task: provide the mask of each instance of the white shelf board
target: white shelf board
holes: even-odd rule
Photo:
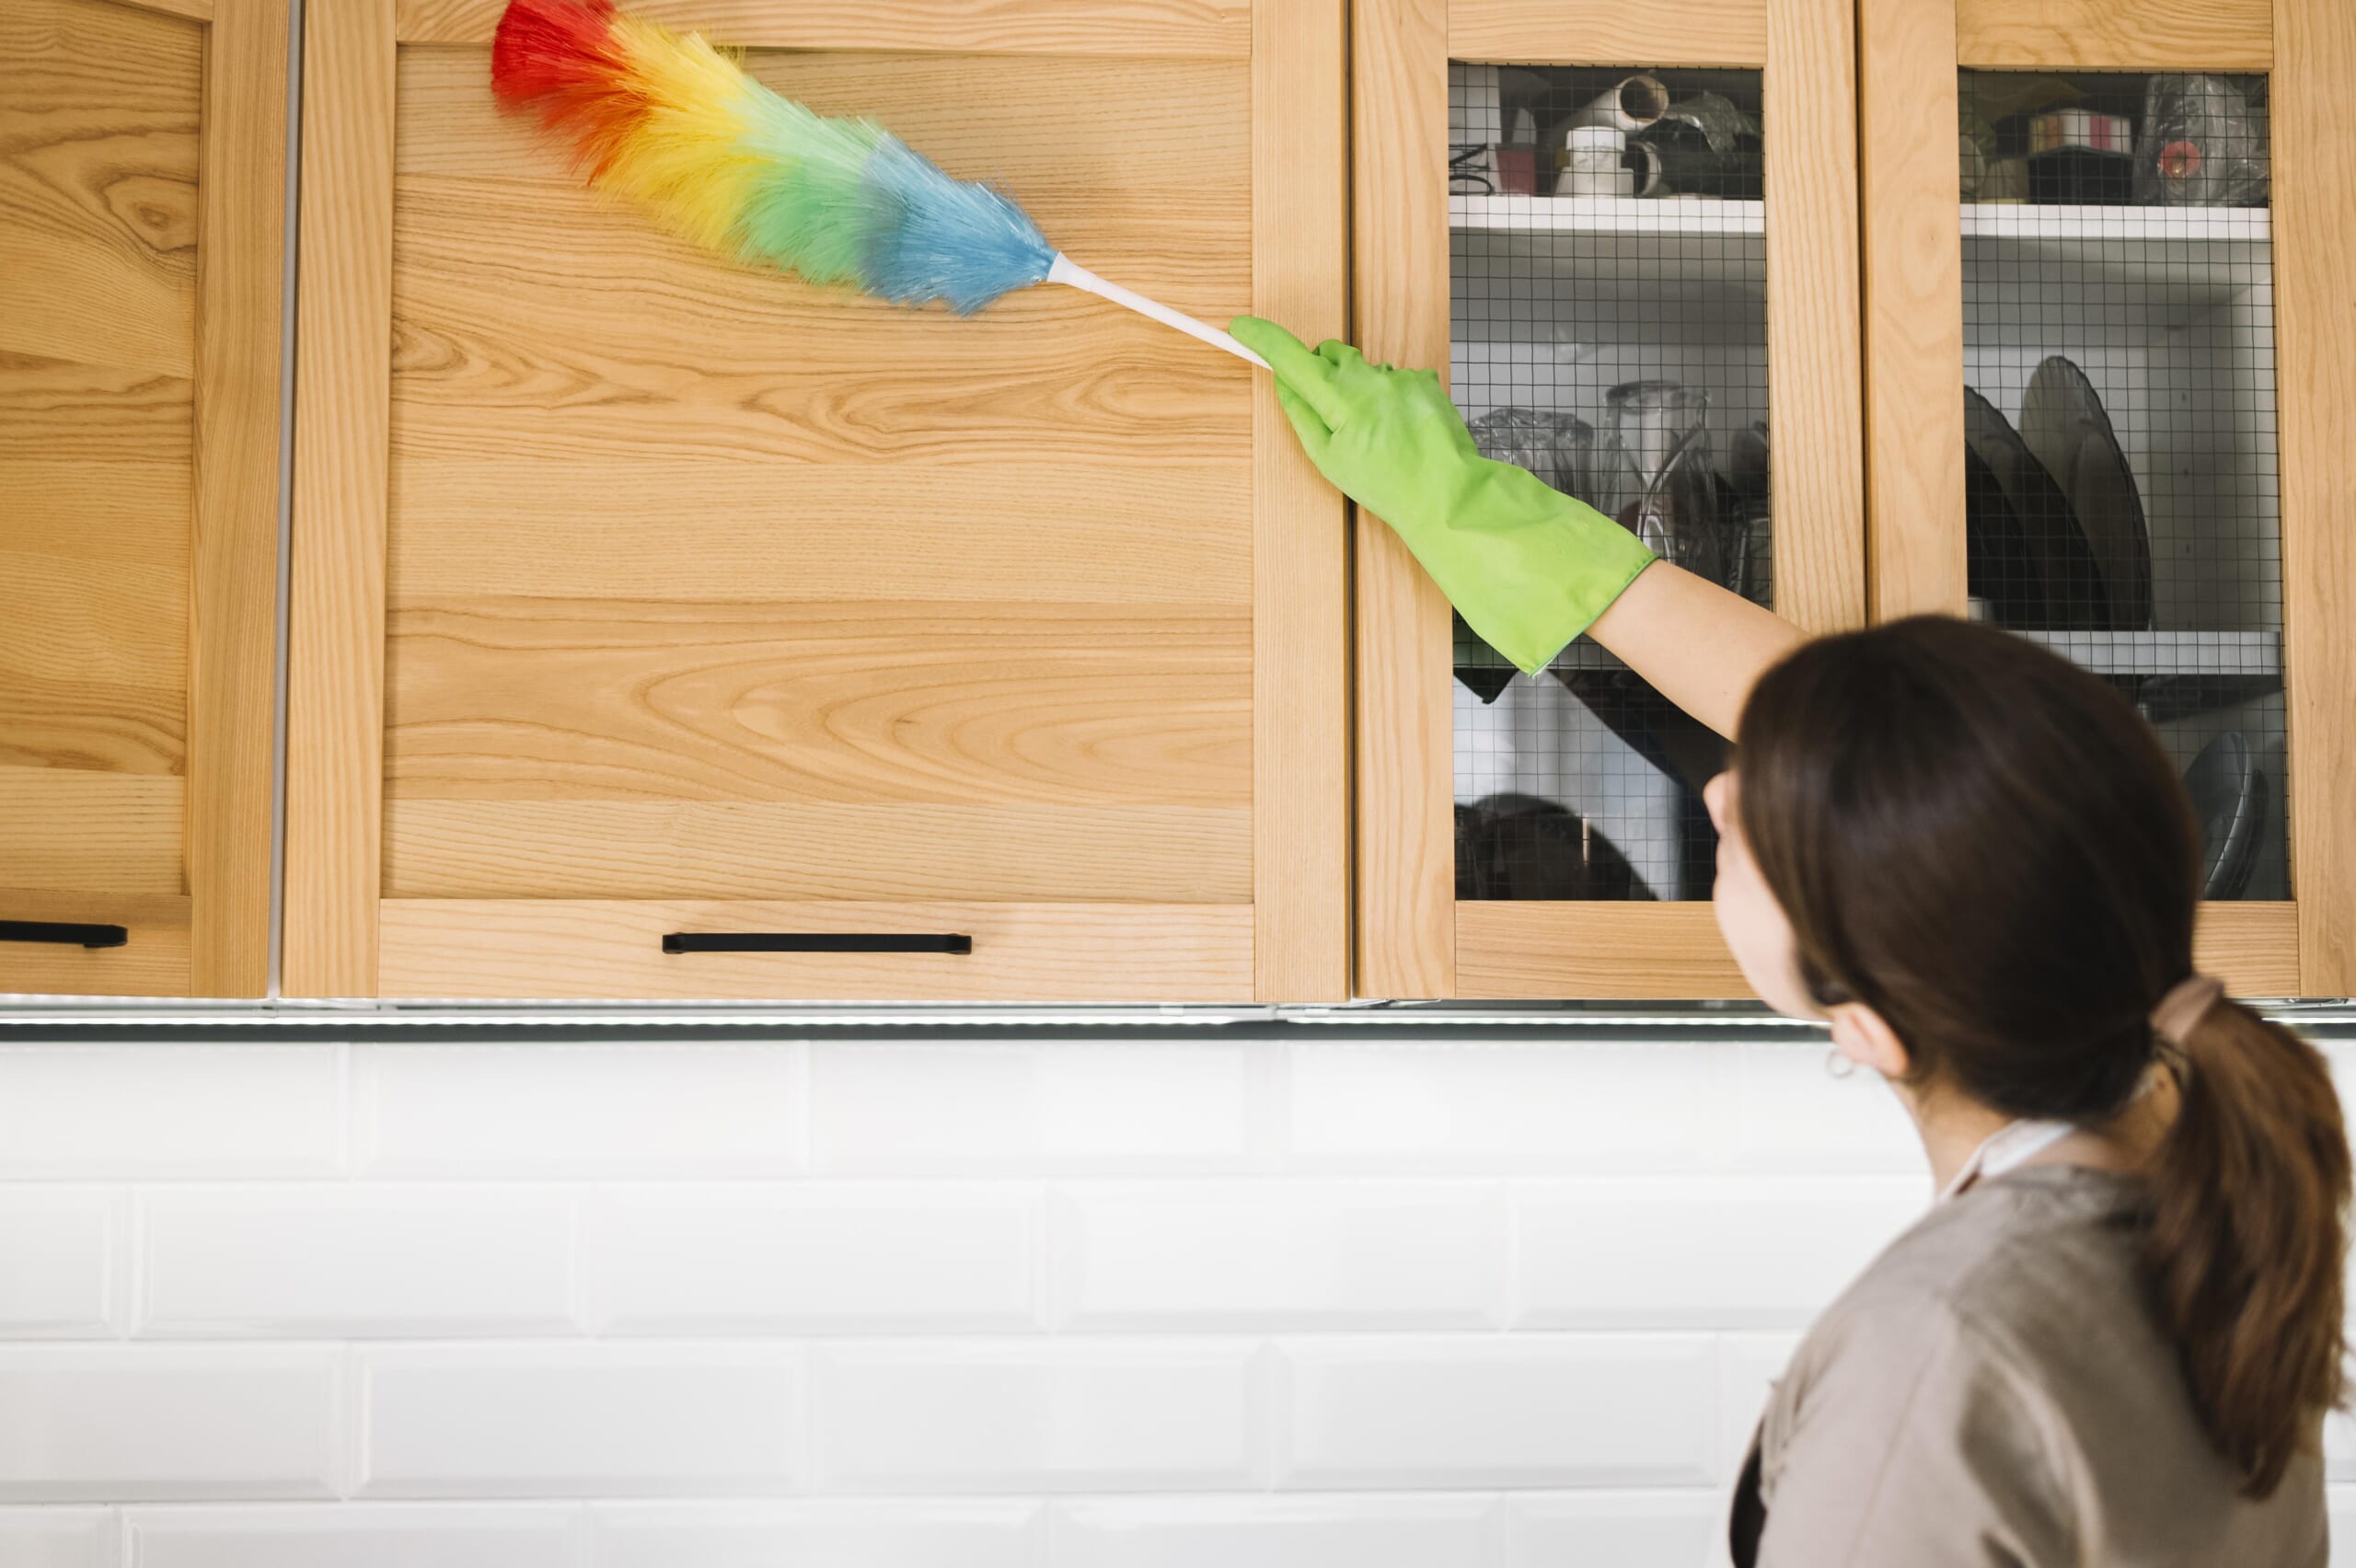
[[[1763,207],[1759,202],[1507,196],[1450,196],[1451,248],[1456,266],[1511,289],[1513,280],[1549,280],[1575,274],[1587,285],[1680,285],[1714,291],[1738,290],[1763,296],[1765,277]]]
[[[2270,283],[2270,213],[2265,209],[2197,208],[1970,203],[1961,208],[1968,292],[1974,290],[1974,265],[1994,264],[1999,290],[2015,286],[2034,296],[2051,291],[2059,274],[2083,286],[2099,284],[2133,291],[2153,290],[2153,306],[2165,311],[2216,304]]]
[[[2015,633],[2050,649],[2094,673],[2115,675],[2279,676],[2281,670],[2281,633],[2272,631],[2070,631],[2035,630]],[[1550,664],[1550,670],[1621,670],[1625,663],[1590,639],[1582,636]],[[1456,666],[1470,669],[1509,667],[1506,660],[1476,640],[1460,635],[1453,653]]]
[[[1961,210],[1962,236],[1967,238],[2077,241],[2083,243],[2124,241],[2148,245],[2190,243],[2262,245],[2270,243],[2270,212],[2264,208],[2180,207],[2108,205],[2046,205],[2024,203],[1965,203]]]
[[[1633,236],[1657,235],[1689,237],[1764,235],[1763,203],[1756,201],[1718,201],[1680,198],[1559,197],[1451,195],[1449,200],[1450,226],[1453,230],[1573,233]]]

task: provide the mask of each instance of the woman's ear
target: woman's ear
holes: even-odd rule
[[[1893,1081],[1903,1081],[1911,1068],[1911,1057],[1903,1043],[1876,1009],[1864,1002],[1839,1002],[1829,1010],[1828,1017],[1834,1046],[1844,1057]]]

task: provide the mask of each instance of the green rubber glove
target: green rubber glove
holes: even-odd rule
[[[1333,484],[1396,531],[1474,632],[1526,673],[1536,673],[1588,627],[1656,557],[1634,535],[1594,509],[1552,488],[1524,468],[1483,457],[1435,372],[1369,365],[1353,347],[1330,340],[1313,353],[1281,326],[1249,316],[1234,318],[1230,330],[1272,365],[1279,401],[1311,458]]]

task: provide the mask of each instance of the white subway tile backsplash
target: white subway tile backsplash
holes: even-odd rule
[[[48,1502],[326,1497],[337,1494],[341,1476],[337,1352],[314,1346],[61,1345],[0,1345],[0,1501]]]
[[[118,1547],[120,1534],[114,1515],[107,1509],[76,1507],[0,1507],[0,1568],[121,1568]]]
[[[127,1199],[120,1193],[76,1188],[0,1188],[0,1339],[105,1337],[115,1332],[121,1268],[117,1259],[125,1242]]]
[[[1028,1186],[875,1186],[831,1183],[816,1186],[772,1185],[751,1189],[650,1188],[606,1193],[592,1207],[583,1241],[592,1320],[605,1332],[766,1333],[1024,1329],[1035,1326],[1041,1195]]]
[[[357,1159],[362,1173],[392,1176],[783,1175],[803,1168],[806,1106],[803,1047],[792,1044],[687,1043],[497,1045],[375,1044],[353,1046]]]
[[[563,1193],[450,1187],[422,1190],[329,1185],[203,1188],[150,1193],[142,1198],[141,1335],[358,1337],[570,1332],[572,1195]]]
[[[1516,1326],[1613,1328],[1798,1326],[1811,1320],[1893,1238],[1923,1214],[1931,1195],[1927,1180],[1880,1178],[1684,1177],[1601,1179],[1529,1186],[1515,1193],[1515,1243],[1519,1265],[1514,1320]]]
[[[1561,1568],[1592,1564],[1596,1568],[1703,1568],[1718,1557],[1725,1527],[1727,1498],[1715,1490],[1520,1494],[1506,1499],[1502,1568]]]
[[[1710,1049],[1688,1044],[1340,1043],[1299,1043],[1290,1049],[1289,1133],[1293,1164],[1307,1170],[1379,1173],[1443,1171],[1447,1173],[1689,1170],[1713,1165],[1721,1141],[1715,1115],[1717,1082]]]
[[[1160,1342],[1140,1340],[823,1345],[814,1350],[820,1490],[865,1493],[1037,1493],[1249,1488],[1262,1484],[1265,1457],[1265,1367],[1251,1341]]]
[[[816,1160],[827,1171],[1043,1173],[1078,1170],[1174,1173],[1247,1169],[1255,1146],[1252,1047],[1181,1041],[1176,1043],[826,1043],[814,1046],[813,1082]]]
[[[356,1504],[133,1510],[126,1520],[133,1568],[577,1568],[581,1528],[573,1506],[539,1504]]]
[[[1887,1081],[1863,1068],[1838,1078],[1828,1070],[1829,1044],[1745,1043],[1730,1048],[1719,1069],[1730,1078],[1728,1159],[1738,1169],[1801,1172],[1881,1172],[1926,1178],[1927,1161],[1910,1117]]]
[[[1717,1436],[1717,1479],[1730,1484],[1738,1476],[1774,1383],[1780,1379],[1802,1339],[1801,1333],[1734,1333],[1720,1339],[1719,1431]]]
[[[372,1497],[725,1494],[789,1492],[803,1473],[805,1412],[802,1353],[797,1347],[712,1344],[454,1345],[381,1346],[359,1351],[365,1431],[360,1493]]]
[[[1138,1182],[1075,1188],[1057,1194],[1054,1258],[1057,1322],[1080,1329],[1310,1327],[1460,1328],[1496,1325],[1507,1272],[1503,1192],[1491,1183],[1310,1182],[1257,1182],[1199,1183]]]
[[[2334,1484],[2327,1490],[2329,1522],[2329,1568],[2356,1568],[2356,1486]]]
[[[1482,1568],[1490,1562],[1496,1504],[1488,1497],[1272,1496],[1066,1501],[1056,1505],[1054,1568]]]
[[[1427,1339],[1340,1338],[1281,1342],[1283,1407],[1289,1440],[1281,1462],[1281,1484],[1294,1488],[1547,1488],[1635,1484],[1699,1485],[1712,1481],[1718,1371],[1713,1341],[1706,1336],[1623,1335]]]
[[[341,1170],[342,1080],[340,1047],[307,1044],[260,1045],[81,1043],[0,1046],[0,1179],[332,1175]]]
[[[584,1568],[1045,1568],[1045,1507],[1038,1502],[987,1499],[820,1499],[778,1504],[618,1504],[593,1505],[590,1515],[591,1550]]]

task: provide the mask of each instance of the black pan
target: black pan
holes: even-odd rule
[[[2059,355],[2046,358],[2033,375],[2023,399],[2019,427],[2024,441],[2064,491],[2102,571],[2113,629],[2148,629],[2153,624],[2152,565],[2148,528],[2136,481],[2118,443],[2111,421],[2090,381],[2073,361]]]
[[[2005,622],[2021,629],[2099,630],[2110,626],[2104,580],[2082,525],[2062,489],[1999,409],[1975,389],[1966,387],[1965,434],[1970,451],[1985,463],[2021,526],[2031,566],[2043,581],[2047,617],[2038,623]]]

